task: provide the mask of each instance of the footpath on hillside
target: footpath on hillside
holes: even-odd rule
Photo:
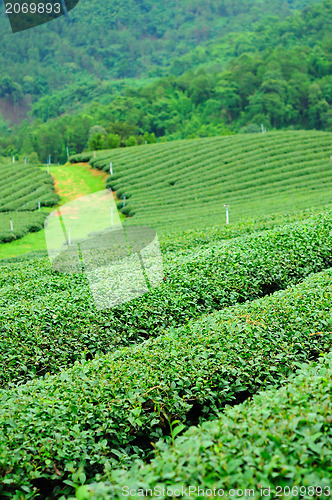
[[[56,206],[61,206],[83,196],[105,189],[105,182],[107,177],[107,173],[94,169],[89,164],[84,163],[71,165],[67,164],[62,166],[50,166],[50,173],[54,180],[55,190],[60,196],[60,203]],[[22,238],[9,243],[0,245],[0,259],[15,257],[25,254],[32,251],[46,250],[46,243],[44,233],[44,229],[35,233],[29,233]],[[54,210],[57,207],[52,207],[50,211]],[[46,170],[46,166],[41,168]]]

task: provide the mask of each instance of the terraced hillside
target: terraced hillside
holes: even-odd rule
[[[157,448],[157,457],[148,466],[141,462],[128,471],[109,471],[109,483],[97,483],[79,488],[77,498],[84,500],[108,500],[118,498],[135,498],[138,491],[144,492],[150,490],[160,493],[159,498],[170,498],[173,493],[191,490],[191,498],[203,498],[202,492],[217,492],[216,497],[228,496],[228,492],[236,498],[262,498],[262,492],[269,498],[315,498],[331,496],[331,458],[332,454],[330,438],[332,429],[330,416],[331,400],[332,357],[331,353],[318,364],[304,365],[296,377],[292,377],[281,389],[260,392],[250,402],[230,408],[216,420],[191,429],[171,446],[161,442]]]
[[[91,165],[109,172],[110,160],[113,165],[113,174],[107,182],[121,199],[124,193],[127,201],[124,212],[134,217],[130,223],[147,224],[165,232],[225,223],[225,204],[229,204],[230,222],[235,222],[244,217],[268,215],[278,212],[288,212],[332,203],[332,168],[329,160],[332,150],[332,134],[312,131],[262,133],[192,140],[97,152],[96,158],[89,154],[78,155],[71,161],[90,160]]]
[[[161,485],[166,491],[160,498],[173,498],[167,490],[189,485],[206,488],[253,488],[258,499],[261,487],[272,488],[270,498],[276,498],[277,486],[301,492],[301,498],[327,498],[332,460],[331,398],[332,298],[332,209],[321,209],[322,203],[328,205],[331,180],[329,160],[330,134],[289,132],[262,135],[216,138],[100,152],[90,163],[107,171],[112,160],[115,175],[109,180],[118,193],[129,194],[129,207],[137,213],[126,222],[152,225],[159,228],[165,280],[146,294],[110,309],[96,310],[86,274],[64,274],[53,270],[47,257],[40,253],[0,261],[0,497],[16,499],[91,499],[136,498],[138,494],[122,495],[126,485],[136,491]],[[226,201],[239,213],[230,226],[215,225]],[[283,215],[274,210],[279,199],[284,199]],[[202,174],[198,180],[193,174],[193,163]],[[83,173],[85,166],[76,165],[68,168]],[[226,199],[219,199],[218,188],[223,188]],[[256,216],[248,220],[240,220],[241,216]]]
[[[38,201],[41,207],[49,207],[54,205],[59,201],[59,196],[54,193],[53,177],[36,166],[11,164],[10,165],[0,166],[0,243],[9,242],[23,237],[26,233],[41,230],[47,214],[38,211]]]
[[[184,428],[218,416],[227,404],[237,404],[261,389],[277,387],[303,363],[313,362],[331,350],[331,271],[310,275],[328,269],[332,263],[331,250],[332,214],[298,214],[298,221],[280,217],[236,225],[229,229],[198,230],[191,232],[192,246],[188,245],[189,234],[162,240],[166,280],[152,292],[121,306],[96,312],[84,275],[65,275],[53,272],[47,259],[17,259],[0,267],[1,332],[0,447],[0,495],[18,499],[27,494],[31,498],[59,498],[73,493],[75,486],[100,480],[107,481],[111,470],[126,468],[136,458],[144,460],[153,454],[152,443],[172,439],[174,423],[180,419]],[[104,483],[99,486],[111,499],[110,486]],[[78,498],[90,498],[90,488]],[[257,426],[263,425],[262,416],[257,415]],[[323,431],[319,443],[323,443],[327,432]],[[314,472],[316,463],[313,458],[310,466]],[[302,475],[295,473],[296,485]]]

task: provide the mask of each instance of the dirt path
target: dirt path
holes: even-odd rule
[[[79,163],[72,165],[67,165],[56,167],[51,167],[50,172],[54,180],[55,188],[56,193],[60,195],[61,199],[59,205],[63,205],[80,197],[105,189],[105,182],[108,175],[107,173],[94,169],[92,169],[90,165],[85,163]]]
[[[105,189],[105,182],[108,174],[93,168],[87,163],[58,166],[50,165],[50,172],[54,180],[55,186],[55,190],[61,197],[58,207],[83,196],[96,192],[101,191]],[[46,249],[46,243],[44,233],[44,229],[35,233],[30,233],[18,240],[0,245],[0,259],[18,256],[33,251]],[[49,209],[50,212],[56,209],[56,206]],[[119,214],[121,219],[125,218],[123,214]],[[41,168],[46,171],[46,166]]]

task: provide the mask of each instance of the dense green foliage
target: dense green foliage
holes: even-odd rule
[[[296,283],[311,273],[320,271],[332,265],[331,247],[332,243],[332,225],[331,212],[323,216],[314,216],[309,220],[223,242],[213,243],[213,234],[208,247],[196,247],[185,253],[166,254],[164,259],[166,281],[151,292],[126,304],[103,311],[96,311],[87,282],[82,275],[64,275],[52,271],[47,260],[36,260],[0,267],[0,303],[2,309],[0,351],[0,385],[4,386],[65,367],[82,358],[90,359],[98,353],[104,353],[118,347],[160,335],[165,329],[185,324],[190,319],[226,306],[254,299]]]
[[[53,180],[51,176],[38,167],[29,165],[23,165],[11,164],[13,165],[0,166],[0,212],[7,212],[17,210],[28,210],[32,211],[38,209],[38,200],[42,206],[53,206],[59,200],[59,196],[53,193]]]
[[[90,153],[90,165],[109,172],[109,162],[113,163],[113,175],[108,178],[107,185],[115,191],[120,199],[126,193],[126,207],[121,211],[134,217],[128,223],[149,225],[161,231],[192,229],[213,224],[222,224],[225,220],[225,203],[230,204],[230,223],[245,217],[291,211],[331,203],[330,193],[332,178],[330,159],[332,133],[302,132],[278,132],[263,134],[253,134],[201,139],[98,152],[95,159]],[[77,160],[88,159],[85,154],[77,156]]]
[[[38,211],[38,200],[41,207],[48,207],[56,204],[59,200],[59,196],[54,193],[53,179],[50,175],[43,171],[38,167],[30,165],[20,165],[16,164],[0,165],[0,243],[4,243],[19,239],[29,232],[36,232],[43,228],[46,214]],[[13,229],[11,229],[11,221],[13,225]]]
[[[41,230],[44,226],[44,222],[47,214],[45,213],[36,211],[32,212],[15,211],[11,212],[0,213],[0,243],[5,243],[19,239],[29,232],[35,232]],[[13,224],[13,230],[11,230],[10,219]]]
[[[24,91],[32,96],[49,93],[55,88],[62,87],[64,78],[69,82],[74,82],[76,78],[89,75],[120,78],[163,74],[162,68],[168,66],[173,59],[193,49],[202,42],[217,38],[232,31],[241,31],[273,14],[274,20],[283,19],[293,11],[316,2],[301,0],[267,2],[239,0],[235,6],[230,0],[217,1],[213,0],[184,0],[180,2],[173,0],[157,3],[152,0],[143,0],[139,2],[132,0],[111,1],[82,0],[67,18],[60,18],[49,24],[24,32],[12,35],[6,17],[1,18],[1,36],[3,47],[0,62],[3,78],[9,78],[7,85],[1,92],[12,93],[14,98],[19,99]],[[18,85],[13,89],[12,78]]]
[[[324,496],[329,497],[331,493],[332,451],[331,446],[332,430],[330,410],[331,404],[332,357],[331,353],[316,363],[304,365],[295,377],[291,377],[281,389],[261,392],[253,397],[251,401],[226,410],[220,419],[191,428],[184,436],[176,439],[173,446],[168,446],[162,441],[157,444],[157,457],[148,466],[138,462],[129,472],[119,471],[109,472],[113,485],[100,483],[80,487],[76,495],[79,500],[104,500],[124,497],[129,488],[133,490],[133,494],[125,497],[134,499],[138,489],[164,491],[157,498],[171,498],[167,492],[184,488],[188,492],[189,486],[200,490],[222,489],[226,492],[235,488],[238,498],[246,490],[255,490],[249,497],[257,499],[262,497],[261,488],[267,496],[274,498],[283,493],[285,497],[311,498]]]
[[[332,298],[331,270],[306,278],[332,266],[332,212],[313,209],[285,215],[278,214],[232,225],[201,229],[210,213],[206,210],[195,211],[196,200],[192,198],[184,207],[183,217],[188,219],[186,233],[174,232],[182,226],[162,217],[153,199],[146,211],[143,204],[129,223],[147,223],[154,210],[163,232],[160,238],[164,261],[165,281],[151,292],[126,304],[103,311],[96,311],[85,276],[53,272],[47,259],[43,254],[2,262],[0,269],[0,367],[0,496],[12,498],[57,498],[74,494],[74,488],[85,483],[103,481],[77,493],[84,497],[94,496],[116,497],[125,477],[133,483],[135,467],[127,474],[122,470],[131,466],[135,459],[144,460],[153,456],[153,442],[174,442],[175,431],[218,417],[228,404],[236,405],[261,389],[278,386],[304,362],[313,361],[332,348],[330,303]],[[297,132],[243,137],[227,137],[102,152],[82,158],[106,171],[112,158],[115,174],[108,181],[120,194],[129,188],[129,204],[135,204],[149,179],[161,203],[178,183],[182,194],[201,189],[200,202],[204,205],[204,196],[218,204],[218,196],[213,190],[223,161],[227,190],[237,199],[247,202],[261,183],[264,195],[253,211],[260,215],[279,190],[285,187],[284,200],[291,198],[292,209],[301,204],[301,197],[313,206],[324,201],[320,184],[324,181],[328,201],[329,178],[327,132]],[[149,481],[143,474],[150,469],[151,485],[164,479],[154,461],[151,469],[143,468],[137,478]],[[200,470],[194,453],[187,477],[195,478],[195,470],[209,473],[213,458]],[[201,166],[202,178],[190,177],[192,161]],[[270,480],[269,470],[256,468],[256,477]],[[312,460],[307,467],[321,479],[325,478]],[[313,446],[325,443],[329,432],[327,427]],[[297,185],[301,173],[306,181],[288,191],[286,183]],[[312,447],[301,442],[300,447],[305,458]],[[174,445],[170,451],[159,443],[157,447],[163,453],[174,453]],[[294,469],[295,485],[302,479],[301,473]],[[173,198],[168,203],[178,212],[178,200]],[[313,406],[311,420],[320,418]],[[236,477],[229,476],[230,487],[236,484]],[[262,445],[259,449],[264,456],[267,452]]]
[[[30,494],[35,486],[43,488],[47,496],[51,496],[54,486],[84,482],[114,465],[119,457],[119,452],[141,454],[145,446],[161,437],[164,428],[166,433],[170,422],[176,418],[188,425],[199,418],[210,417],[227,403],[239,401],[246,394],[279,382],[295,370],[301,363],[313,359],[331,348],[331,271],[310,279],[295,287],[267,298],[223,311],[170,331],[137,347],[127,348],[78,364],[53,376],[37,379],[7,391],[0,391],[1,458],[0,467],[2,478],[0,492],[13,495],[17,488]]]
[[[89,162],[92,166],[111,174],[106,181],[120,200],[118,207],[128,217],[123,226],[147,225],[158,230],[164,264],[164,281],[149,293],[120,306],[97,312],[85,275],[65,275],[51,269],[46,251],[0,262],[0,498],[63,500],[75,494],[81,499],[119,498],[124,483],[134,488],[194,484],[207,487],[219,482],[225,488],[269,486],[326,486],[332,470],[331,425],[332,269],[331,155],[332,99],[330,23],[332,19],[332,0],[238,0],[168,0],[162,3],[151,0],[81,0],[70,15],[26,32],[10,35],[4,15],[0,20],[2,39],[0,90],[0,123],[0,243],[41,228],[47,211],[37,211],[38,199],[46,208],[58,202],[51,177],[36,165],[51,156],[53,161]],[[79,180],[63,169],[63,201],[82,194],[83,167],[78,164]],[[230,226],[224,225],[226,202],[230,207]],[[16,165],[4,165],[14,155]],[[30,165],[19,164],[26,155]]]
[[[168,60],[164,73],[165,77],[150,84],[144,80],[118,83],[105,80],[106,72],[98,73],[100,81],[93,81],[84,76],[77,84],[71,83],[73,77],[78,78],[77,70],[63,64],[57,70],[57,76],[52,78],[52,64],[56,64],[57,57],[43,57],[47,62],[47,77],[43,78],[40,72],[33,77],[25,74],[26,84],[12,83],[6,75],[0,84],[5,102],[16,99],[17,87],[21,85],[21,96],[29,94],[29,99],[38,100],[33,104],[32,115],[36,119],[32,125],[25,121],[10,134],[4,125],[0,127],[0,153],[7,155],[14,153],[29,154],[34,150],[44,162],[50,153],[55,161],[66,161],[68,146],[72,154],[81,152],[84,148],[99,149],[119,145],[128,146],[151,141],[155,137],[173,139],[214,135],[241,131],[259,132],[262,123],[267,129],[296,128],[331,130],[331,72],[329,30],[332,18],[331,0],[326,0],[280,21],[289,10],[287,2],[237,2],[236,7],[225,0],[220,4],[213,1],[205,2],[179,2],[177,6],[178,17],[168,16],[173,1],[150,9],[151,5],[134,5],[155,22],[159,13],[163,21],[154,35],[146,33],[141,42],[146,44],[148,52],[158,40],[179,54],[186,53],[179,47],[187,42],[193,48],[200,29],[189,36],[183,26],[202,22],[212,43],[206,46],[200,46],[182,58]],[[52,45],[53,29],[63,23],[62,36],[71,36],[75,31],[75,23],[59,19],[48,26],[38,27],[38,41],[34,31],[15,35],[18,44],[28,36],[30,42],[26,45],[37,60],[41,51],[36,48],[46,34],[50,42],[43,45],[43,52],[53,51],[60,47],[62,60],[67,56],[62,43]],[[83,55],[88,59],[94,53],[94,62],[86,64],[91,70],[101,62],[122,64],[125,51],[120,44],[107,46],[111,31],[102,35],[102,21],[98,27],[99,37],[95,38],[95,30],[85,29],[93,33],[93,40],[102,45],[103,49],[90,48]],[[164,24],[173,21],[178,26],[183,42],[177,42],[173,34],[163,31]],[[122,6],[117,5],[116,10],[122,20],[116,24],[118,37],[129,37],[129,30],[123,29]],[[49,88],[50,84],[56,87],[58,77],[63,83],[65,70],[67,87],[58,91]],[[106,132],[89,139],[91,128],[101,126]],[[136,52],[135,63],[128,58],[125,63],[135,71],[135,64],[141,64]],[[74,52],[68,49],[71,56],[80,59],[80,48]],[[135,39],[139,34],[134,29],[132,46],[138,51]],[[148,53],[144,49],[143,60],[149,65]],[[87,8],[82,0],[76,12],[81,8],[87,12]],[[36,72],[38,64],[25,63]],[[248,31],[226,34],[230,31],[241,30],[244,26]],[[109,55],[120,50],[122,57]],[[102,16],[104,21],[110,26],[108,16]],[[277,15],[266,17],[272,10]],[[15,68],[15,62],[11,60],[11,68]],[[74,115],[66,114],[71,109]]]

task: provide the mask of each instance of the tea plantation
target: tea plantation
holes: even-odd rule
[[[330,162],[332,133],[309,131],[290,132],[286,131],[199,139],[97,152],[95,158],[89,153],[73,157],[71,161],[90,160],[91,165],[109,172],[111,160],[114,174],[108,178],[108,184],[121,199],[124,193],[127,199],[124,213],[134,215],[133,224],[148,224],[160,231],[181,230],[225,223],[225,203],[230,205],[230,222],[236,222],[245,217],[254,217],[309,208],[331,203],[332,168]]]
[[[53,180],[51,176],[36,166],[28,165],[9,164],[11,165],[0,165],[0,243],[6,243],[23,237],[26,233],[31,232],[38,231],[43,228],[45,219],[47,214],[38,211],[38,200],[41,207],[49,207],[55,205],[59,200],[59,196],[54,191]]]
[[[86,162],[107,172],[111,160],[115,174],[107,181],[118,194],[128,195],[126,224],[146,224],[158,230],[164,266],[164,281],[146,295],[111,309],[96,311],[85,275],[61,274],[53,270],[44,251],[0,261],[0,498],[89,500],[135,498],[147,490],[163,491],[157,498],[176,498],[175,489],[190,488],[234,490],[254,490],[252,498],[261,498],[261,488],[270,489],[266,498],[286,498],[327,498],[331,496],[332,456],[331,382],[332,368],[332,209],[330,163],[331,134],[320,132],[282,132],[269,134],[212,138],[97,152],[96,158],[88,153],[71,159]],[[231,225],[224,225],[224,205],[227,201],[232,209]],[[197,489],[190,497],[205,498]]]

